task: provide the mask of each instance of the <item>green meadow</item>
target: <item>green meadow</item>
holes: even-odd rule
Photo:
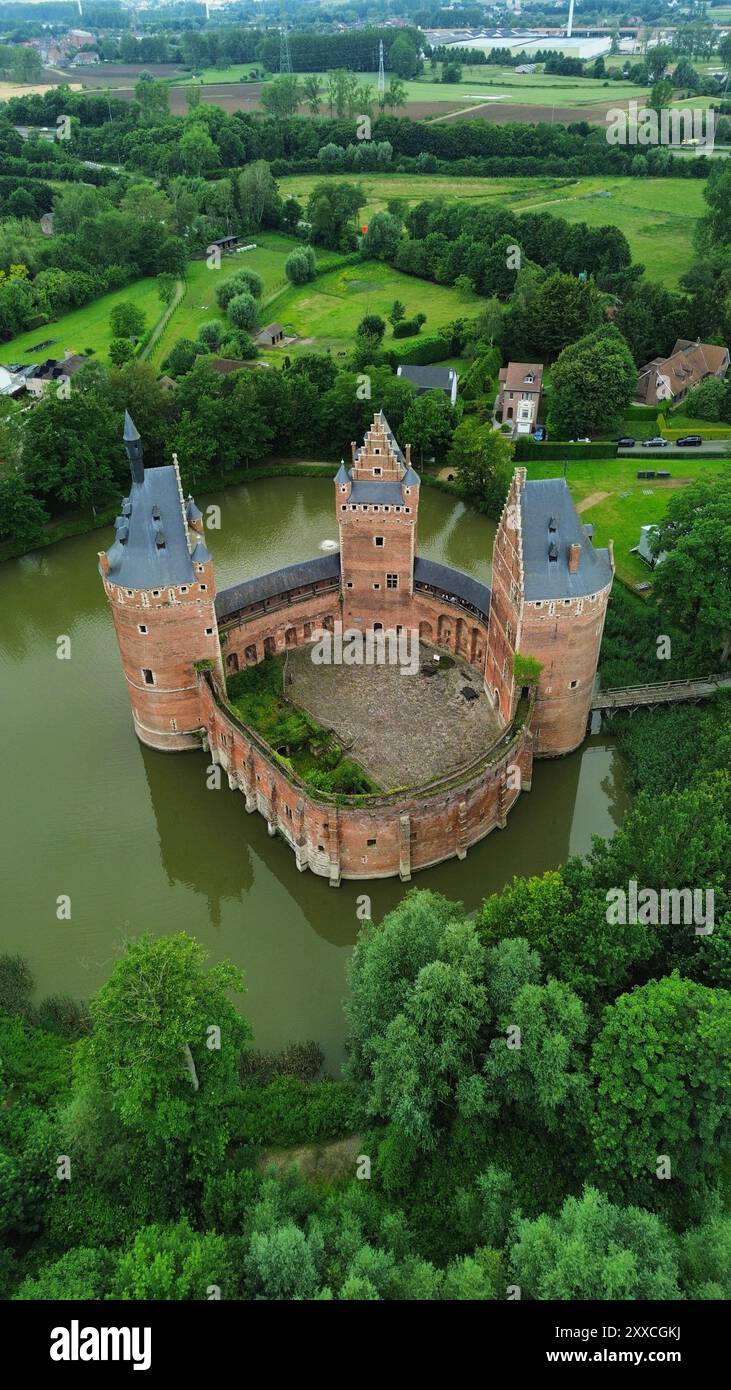
[[[133,303],[141,309],[146,317],[146,329],[153,327],[163,311],[154,279],[144,278],[112,293],[102,296],[86,305],[40,327],[27,331],[0,346],[0,364],[39,361],[51,356],[62,357],[65,350],[106,358],[113,335],[110,328],[109,317],[111,310],[120,303]]]
[[[566,478],[573,497],[579,508],[582,520],[594,525],[594,544],[604,547],[612,538],[618,576],[631,586],[647,581],[651,572],[645,563],[630,551],[638,544],[641,525],[658,523],[663,517],[674,490],[700,478],[711,479],[730,473],[731,461],[722,457],[702,456],[674,460],[668,450],[669,457],[660,464],[653,460],[647,461],[647,467],[669,469],[673,476],[669,481],[638,480],[636,474],[643,466],[642,458],[613,457],[597,460],[571,462],[566,469]],[[530,462],[526,465],[530,479],[554,478],[563,471],[560,462]]]
[[[410,206],[429,198],[461,199],[494,205],[505,204],[518,212],[543,211],[592,226],[615,224],[627,237],[634,260],[644,264],[648,277],[674,288],[692,262],[694,226],[704,211],[703,182],[695,179],[583,178],[576,180],[553,178],[453,178],[378,173],[356,176],[342,175],[326,176],[355,180],[364,190],[363,222],[385,207],[390,198],[402,197]],[[321,175],[291,175],[278,181],[283,196],[294,196],[304,205]]]

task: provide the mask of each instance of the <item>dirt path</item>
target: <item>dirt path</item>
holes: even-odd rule
[[[603,501],[612,494],[601,491],[596,491],[576,504],[576,509],[579,514],[587,510]]]

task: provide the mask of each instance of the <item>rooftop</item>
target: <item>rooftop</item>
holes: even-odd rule
[[[216,616],[220,620],[250,605],[279,595],[293,589],[307,586],[328,579],[340,579],[340,551],[334,551],[304,562],[293,564],[245,581],[218,592],[215,602]]]
[[[594,548],[576,510],[565,478],[526,481],[520,495],[525,599],[529,601],[557,598],[582,597],[599,591],[611,582],[613,572],[608,551]],[[569,546],[578,543],[580,550],[576,572],[569,571]]]

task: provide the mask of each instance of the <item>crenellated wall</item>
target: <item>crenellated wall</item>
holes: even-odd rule
[[[245,795],[247,811],[258,811],[266,820],[270,835],[280,833],[294,852],[299,870],[309,869],[337,886],[342,879],[378,878],[398,875],[407,881],[413,873],[453,857],[464,858],[469,847],[506,822],[508,812],[522,790],[530,790],[533,757],[532,736],[528,719],[510,736],[505,736],[468,766],[412,792],[364,797],[331,797],[316,795],[278,763],[265,743],[221,703],[208,676],[199,675],[200,695],[212,761],[226,770],[231,788],[237,788]]]

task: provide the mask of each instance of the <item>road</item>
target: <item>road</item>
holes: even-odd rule
[[[644,467],[639,461],[643,457],[653,460],[646,466],[651,467],[659,463],[660,456],[670,462],[676,457],[684,458],[696,455],[704,455],[723,456],[731,444],[731,440],[705,441],[699,446],[681,449],[671,442],[666,448],[644,449],[639,444],[634,448],[618,448],[617,452],[620,457],[636,457],[638,461],[638,468]]]

